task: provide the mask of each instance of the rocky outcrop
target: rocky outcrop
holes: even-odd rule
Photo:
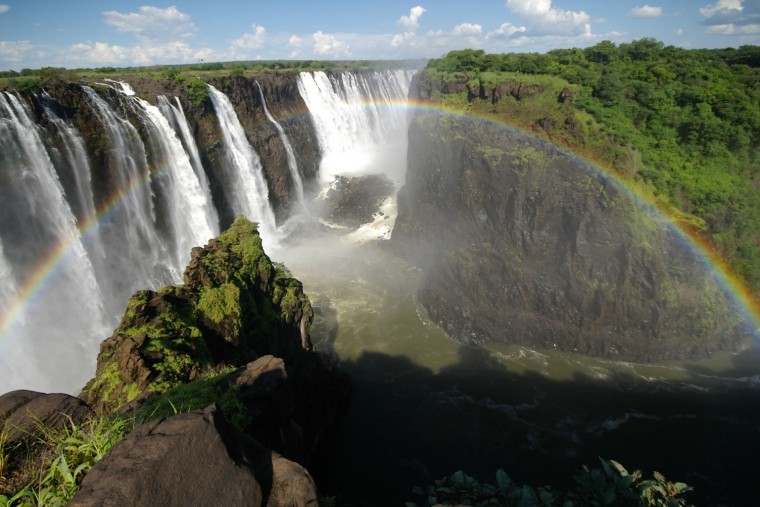
[[[239,365],[262,355],[271,353],[297,361],[301,352],[311,349],[308,332],[313,313],[300,283],[273,265],[263,250],[256,225],[241,217],[226,231],[203,248],[193,248],[192,258],[184,275],[185,285],[164,287],[158,291],[139,291],[129,301],[121,323],[112,336],[102,343],[95,378],[84,388],[83,397],[100,412],[114,410],[143,393],[163,391],[174,385],[199,378],[204,371],[223,364]]]
[[[330,188],[324,196],[324,203],[327,208],[324,213],[325,218],[330,222],[348,228],[356,228],[363,224],[372,222],[376,214],[381,213],[381,205],[394,192],[395,187],[392,181],[383,174],[352,177],[339,176],[332,182]]]
[[[192,258],[185,272],[183,285],[165,287],[157,291],[139,291],[130,300],[119,327],[101,345],[95,376],[84,388],[81,396],[98,414],[132,409],[145,400],[180,385],[215,377],[209,387],[214,392],[208,402],[226,397],[239,419],[239,425],[269,447],[292,458],[306,463],[324,435],[335,426],[350,396],[350,383],[332,359],[312,351],[309,330],[313,315],[311,305],[299,281],[291,277],[284,267],[274,265],[265,253],[255,224],[241,217],[228,230],[202,248],[193,249]],[[217,371],[240,367],[227,377],[218,378]]]
[[[703,356],[716,350],[738,346],[746,336],[720,287],[698,259],[684,249],[672,230],[600,173],[549,145],[506,128],[454,116],[420,115],[410,125],[409,160],[406,186],[399,192],[399,214],[391,241],[426,269],[420,296],[432,319],[459,341],[516,343],[543,348],[554,348],[621,359],[648,360]]]
[[[205,409],[143,424],[134,430],[85,476],[79,492],[69,505],[78,507],[91,506],[148,505],[184,506],[188,505],[291,506],[317,506],[316,487],[308,472],[299,465],[267,449],[248,436],[239,432],[225,421],[217,407],[213,405]]]

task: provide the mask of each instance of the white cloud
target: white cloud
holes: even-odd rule
[[[117,32],[133,33],[141,40],[163,41],[168,40],[185,39],[193,36],[198,31],[188,15],[178,10],[174,5],[164,9],[151,6],[140,6],[138,12],[124,13],[116,11],[106,11],[102,13],[105,17],[105,22],[116,28]]]
[[[526,35],[558,35],[567,36],[580,35],[591,36],[591,18],[585,11],[570,11],[552,7],[552,0],[507,0],[506,5],[507,9],[516,14],[525,21],[526,29]]]
[[[412,32],[416,31],[419,27],[419,20],[422,15],[426,10],[422,7],[418,5],[419,6],[412,7],[410,10],[409,16],[401,16],[397,22],[401,26],[408,32]]]
[[[131,50],[127,47],[99,42],[92,43],[91,42],[74,44],[70,46],[68,52],[70,60],[82,62],[87,62],[87,64],[111,64],[120,63],[128,61],[131,56]]]
[[[0,41],[0,61],[14,63],[23,62],[27,60],[35,50],[35,48],[32,42],[27,40],[20,41]]]
[[[288,40],[288,44],[289,46],[298,48],[302,46],[304,40],[296,35],[292,35]]]
[[[251,50],[260,48],[264,45],[266,37],[266,29],[262,26],[258,26],[254,23],[252,26],[252,33],[247,33],[238,38],[231,41],[231,46],[238,49]]]
[[[495,31],[488,34],[487,35],[488,38],[507,38],[512,36],[518,33],[523,33],[526,31],[526,27],[522,26],[516,26],[508,22],[507,22],[500,25]]]
[[[684,31],[682,28],[678,28],[673,30],[673,34],[679,36],[683,35]]]
[[[719,0],[698,10],[705,17],[703,24],[708,27],[706,33],[714,35],[745,36],[755,36],[759,34],[760,18],[760,0]]]
[[[629,12],[629,16],[639,18],[649,18],[658,17],[662,15],[662,8],[648,5],[646,5],[639,7],[635,7]]]
[[[714,4],[709,4],[699,9],[699,11],[704,17],[710,18],[720,13],[725,13],[725,11],[743,11],[742,0],[719,0]]]
[[[183,63],[194,62],[202,59],[206,60],[221,59],[222,55],[208,48],[193,48],[184,41],[172,41],[165,44],[144,46],[138,45],[129,47],[99,42],[78,43],[71,45],[65,53],[64,59],[72,63],[95,66],[110,64],[121,64],[148,65],[160,63]]]
[[[453,34],[458,35],[476,35],[482,33],[482,26],[478,24],[468,23],[463,23],[456,26],[453,30]]]
[[[10,6],[6,4],[0,4],[0,14],[2,14],[10,10]]]
[[[345,42],[336,38],[334,35],[322,33],[320,30],[312,34],[312,38],[314,42],[313,50],[319,55],[335,57],[351,57],[350,46]]]
[[[722,24],[720,25],[713,25],[708,27],[707,33],[715,35],[760,35],[760,24],[735,25],[733,24]]]

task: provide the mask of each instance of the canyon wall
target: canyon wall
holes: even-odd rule
[[[407,182],[399,194],[399,214],[391,241],[425,271],[419,297],[432,319],[459,341],[469,343],[500,342],[629,360],[646,361],[705,356],[718,349],[737,347],[747,335],[713,272],[689,248],[667,222],[598,170],[546,143],[506,127],[473,118],[452,115],[420,113],[410,125]]]

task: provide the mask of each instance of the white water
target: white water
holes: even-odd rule
[[[173,239],[173,270],[181,272],[190,260],[190,252],[193,247],[203,245],[219,234],[218,220],[208,189],[204,191],[181,141],[167,119],[157,107],[135,96],[134,92],[127,83],[120,83],[124,94],[137,106],[135,110],[142,119],[144,125],[148,131],[154,168],[153,180],[161,192],[162,206],[167,212],[167,226]]]
[[[299,91],[311,113],[323,154],[320,166],[320,180],[323,185],[328,184],[338,175],[384,174],[393,180],[399,188],[403,184],[405,176],[407,144],[407,113],[405,104],[413,72],[402,70],[356,74],[352,73],[342,73],[337,76],[328,76],[325,72],[300,73],[297,83]]]
[[[176,106],[171,104],[165,96],[160,95],[157,97],[158,105],[165,117],[173,124],[181,139],[183,145],[188,154],[199,183],[209,202],[213,204],[211,194],[209,181],[201,162],[198,149],[178,97],[175,97]],[[207,210],[211,223],[215,224],[219,224],[219,220],[217,211],[215,207],[210,206]]]
[[[118,194],[115,209],[101,219],[100,225],[108,251],[108,267],[114,287],[114,292],[118,294],[129,294],[137,288],[157,287],[181,281],[182,267],[175,265],[164,239],[157,234],[150,173],[146,156],[146,150],[137,130],[129,121],[117,115],[105,100],[89,87],[82,86],[105,128],[107,136],[109,164],[118,180],[114,185]]]
[[[32,123],[27,107],[14,95],[0,94],[0,172],[4,175],[3,198],[14,198],[12,206],[22,220],[14,225],[12,217],[4,217],[4,225],[13,232],[13,244],[5,243],[1,272],[13,270],[16,280],[34,292],[35,313],[8,323],[5,312],[0,322],[3,337],[12,326],[13,341],[0,344],[2,351],[0,355],[0,392],[21,388],[49,391],[74,390],[93,375],[98,344],[105,332],[107,319],[93,267],[80,240],[75,217],[65,199],[63,189],[36,125]],[[4,304],[7,310],[20,304],[29,295],[16,292]],[[51,259],[57,259],[59,253],[65,253],[53,272],[46,274]],[[43,286],[37,287],[36,276],[45,274]],[[44,243],[48,244],[45,250],[37,249]],[[10,279],[10,275],[0,275],[4,279]],[[32,279],[27,284],[21,279]]]
[[[79,219],[79,228],[87,227],[88,231],[84,244],[97,272],[102,272],[100,265],[106,256],[98,228],[90,170],[91,164],[85,148],[84,142],[76,129],[57,116],[51,108],[45,106],[45,114],[54,126],[61,139],[61,143],[65,160],[73,175],[76,188],[75,198],[78,204],[81,215]]]
[[[274,215],[268,199],[268,188],[263,175],[263,169],[259,157],[249,143],[244,130],[227,96],[212,86],[208,85],[212,102],[224,137],[223,148],[230,166],[226,167],[228,188],[226,189],[229,194],[235,214],[241,214],[258,223],[262,238],[265,247],[277,241],[277,234]]]
[[[296,158],[291,144],[282,126],[271,114],[268,109],[264,95],[261,87],[257,80],[256,84],[258,88],[265,114],[269,120],[276,128],[286,151],[286,157],[294,188],[300,206],[303,211],[307,211],[304,195],[303,182],[299,172]]]
[[[10,300],[16,292],[16,282],[9,264],[4,254],[2,243],[0,239],[0,315],[4,315],[9,306]]]

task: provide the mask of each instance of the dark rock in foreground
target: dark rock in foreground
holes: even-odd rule
[[[714,351],[739,347],[748,335],[710,271],[683,244],[670,228],[589,166],[547,144],[513,130],[468,119],[421,114],[410,126],[409,161],[406,186],[399,192],[399,212],[392,241],[426,270],[420,298],[432,318],[458,341],[515,343],[629,360],[650,360],[702,357]]]
[[[2,460],[0,468],[0,493],[4,493],[5,487],[14,485],[19,479],[17,475],[25,475],[29,469],[33,469],[38,456],[46,448],[45,433],[58,431],[81,423],[93,415],[92,411],[81,399],[65,394],[46,394],[25,390],[16,390],[0,396],[0,456]]]
[[[317,505],[316,487],[308,472],[299,465],[283,458],[230,426],[214,405],[206,409],[147,423],[138,427],[112,449],[108,456],[93,467],[83,481],[79,492],[69,505],[78,507],[91,506],[152,505],[173,506],[201,505],[298,506]]]

